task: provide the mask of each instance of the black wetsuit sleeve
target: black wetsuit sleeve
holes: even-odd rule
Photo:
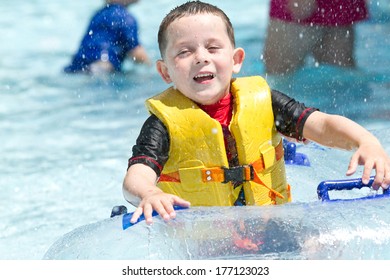
[[[132,155],[128,162],[128,168],[132,165],[137,163],[141,163],[146,165],[150,167],[156,172],[157,176],[160,176],[163,167],[168,159],[169,147],[170,144],[168,131],[164,125],[155,115],[151,115],[145,122],[141,129],[140,133],[137,139],[135,144],[132,149],[133,154]]]
[[[282,134],[288,137],[294,138],[299,141],[303,141],[303,128],[306,121],[310,114],[319,110],[316,108],[306,107],[304,103],[298,102],[292,98],[276,90],[272,90],[272,104],[274,116],[275,124],[278,131]]]

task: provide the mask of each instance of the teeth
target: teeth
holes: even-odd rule
[[[214,75],[214,74],[200,74],[194,77],[197,79],[197,78],[212,77],[213,79]]]

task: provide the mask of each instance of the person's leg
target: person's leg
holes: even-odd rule
[[[266,73],[271,75],[289,73],[294,71],[303,65],[305,58],[312,50],[322,36],[323,28],[297,24],[278,20],[270,19],[267,32],[263,55],[263,59],[265,64]]]
[[[104,74],[112,73],[114,70],[114,68],[112,64],[108,61],[97,60],[89,65],[89,69],[91,74],[97,75]]]
[[[343,67],[348,67],[352,68],[355,67],[354,50],[354,41],[355,39],[353,26],[351,24],[350,26],[340,27],[328,27],[323,37],[321,42],[315,47],[313,53],[315,60],[322,64],[326,64],[335,65]]]

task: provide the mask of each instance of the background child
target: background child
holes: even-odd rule
[[[121,71],[123,61],[127,58],[137,63],[150,63],[148,56],[145,50],[141,45],[138,38],[138,28],[136,19],[125,9],[131,4],[138,2],[138,0],[105,0],[106,4],[93,16],[82,40],[78,51],[73,58],[71,64],[63,70],[68,73],[85,72],[89,72],[93,73]]]
[[[162,21],[158,35],[159,46],[162,58],[157,63],[157,69],[165,82],[173,83],[173,87],[147,101],[147,107],[152,113],[143,126],[133,151],[123,185],[124,197],[137,207],[130,221],[135,222],[143,213],[147,224],[152,223],[152,210],[157,211],[165,221],[175,217],[174,206],[207,205],[211,195],[203,195],[216,186],[216,193],[225,186],[231,186],[231,191],[235,196],[235,205],[252,203],[247,198],[252,186],[260,187],[272,202],[281,203],[287,202],[288,189],[285,184],[281,191],[258,179],[266,180],[268,172],[285,181],[284,166],[278,147],[281,139],[279,133],[300,141],[307,139],[327,146],[350,150],[355,149],[346,174],[353,174],[359,164],[364,165],[362,178],[364,183],[368,182],[372,169],[377,169],[373,186],[376,190],[381,186],[386,189],[390,182],[390,159],[377,139],[360,125],[342,116],[325,114],[314,108],[310,108],[275,90],[270,91],[264,80],[257,78],[232,79],[232,75],[239,72],[245,56],[244,49],[235,47],[234,32],[229,18],[218,7],[198,1],[191,1],[175,8]],[[194,170],[200,166],[211,173],[222,168],[225,182],[220,181],[214,185],[207,182],[213,176],[206,172],[204,179]],[[251,160],[259,158],[258,151],[261,150],[263,168],[259,168],[259,163]],[[234,173],[237,168],[246,179],[238,178]],[[178,197],[177,193],[188,194],[188,197]],[[226,175],[231,172],[232,179],[227,180]],[[180,168],[184,162],[186,168]]]

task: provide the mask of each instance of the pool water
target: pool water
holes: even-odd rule
[[[165,89],[167,85],[160,78],[153,67],[126,65],[126,73],[107,77],[93,77],[82,75],[64,75],[61,70],[70,60],[93,12],[102,5],[102,1],[79,1],[7,0],[0,3],[2,35],[0,66],[0,184],[1,192],[0,215],[0,259],[15,259],[26,260],[41,259],[52,244],[65,234],[80,226],[96,222],[109,217],[113,205],[125,204],[121,188],[132,146],[147,114],[143,104],[145,99]],[[390,129],[390,71],[388,66],[390,62],[390,8],[386,1],[371,1],[373,19],[357,26],[357,62],[360,70],[350,72],[330,67],[319,67],[309,66],[291,77],[281,80],[274,77],[268,77],[270,85],[326,112],[342,114],[354,119],[387,140],[389,135],[382,132]],[[266,31],[268,0],[222,1],[209,1],[224,9],[231,19],[236,31],[237,45],[245,48],[247,53],[246,60],[240,75],[265,75],[260,57]],[[155,0],[152,7],[148,1],[142,1],[130,8],[139,21],[140,29],[140,38],[154,61],[159,58],[156,36],[159,23],[169,10],[184,1],[168,0]],[[322,159],[314,159],[325,165],[324,172],[313,177],[316,181],[343,174],[348,166],[334,166]],[[316,200],[315,186],[308,184],[306,190],[296,194],[297,200]],[[384,148],[390,153],[390,145],[388,140]],[[349,158],[344,154],[334,153],[341,158]]]

